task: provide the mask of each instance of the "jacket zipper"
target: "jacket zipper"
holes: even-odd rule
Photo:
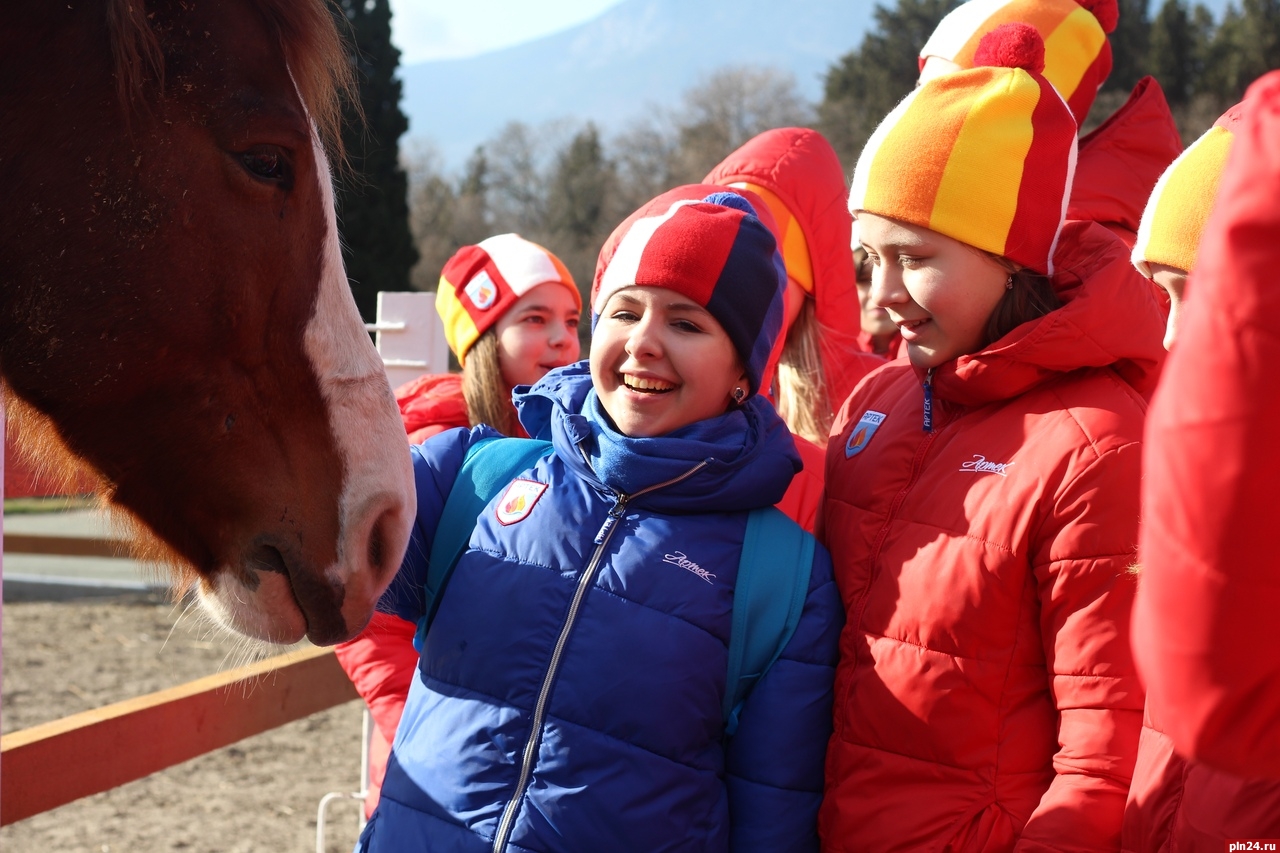
[[[922,385],[923,391],[923,431],[927,433],[932,433],[934,428],[933,415],[933,400],[932,375],[934,368],[930,367],[927,371]]]
[[[533,765],[541,739],[541,730],[545,720],[550,691],[555,679],[568,639],[585,596],[590,587],[604,552],[629,502],[648,493],[677,483],[691,476],[708,464],[705,460],[679,476],[641,490],[632,495],[615,492],[615,502],[593,541],[596,547],[586,568],[580,577],[567,615],[561,629],[546,673],[542,682],[531,722],[530,734],[523,753],[520,773],[514,793],[504,810],[493,844],[493,853],[504,853],[523,795],[530,781]]]

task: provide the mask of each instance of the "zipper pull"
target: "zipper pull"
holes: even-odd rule
[[[616,502],[609,512],[602,526],[592,542],[597,545],[602,545],[611,530],[621,518],[630,496],[619,494]]]
[[[923,383],[924,404],[923,402],[923,431],[927,433],[933,433],[933,407],[932,378],[933,368],[929,368]]]

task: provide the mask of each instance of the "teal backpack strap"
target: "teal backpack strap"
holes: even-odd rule
[[[797,627],[808,591],[816,540],[779,510],[769,507],[749,513],[734,594],[727,676],[723,707],[726,737],[735,734],[741,707],[751,689],[776,661]]]
[[[468,448],[462,465],[447,498],[437,526],[429,558],[427,577],[424,587],[425,615],[419,620],[413,646],[420,651],[427,632],[438,608],[441,597],[456,564],[466,549],[477,519],[489,502],[521,472],[530,468],[541,458],[551,453],[552,445],[547,441],[493,437],[475,442]]]

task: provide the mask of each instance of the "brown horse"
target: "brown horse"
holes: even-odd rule
[[[0,372],[9,409],[26,435],[41,431],[96,470],[105,496],[148,530],[149,547],[181,563],[177,583],[197,586],[203,600],[226,624],[247,635],[275,642],[337,643],[359,632],[398,566],[408,540],[416,500],[403,429],[380,362],[357,314],[342,266],[326,147],[336,136],[340,94],[350,86],[346,55],[324,0],[43,0],[7,5],[0,31]]]

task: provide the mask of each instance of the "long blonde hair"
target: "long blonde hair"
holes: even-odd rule
[[[778,365],[775,398],[777,410],[792,432],[820,445],[825,445],[834,418],[830,404],[818,337],[819,327],[816,317],[816,307],[813,299],[806,297],[799,313],[788,332]]]
[[[462,387],[471,425],[487,424],[507,436],[523,435],[511,399],[511,391],[501,374],[497,330],[495,325],[483,333],[465,354]]]

